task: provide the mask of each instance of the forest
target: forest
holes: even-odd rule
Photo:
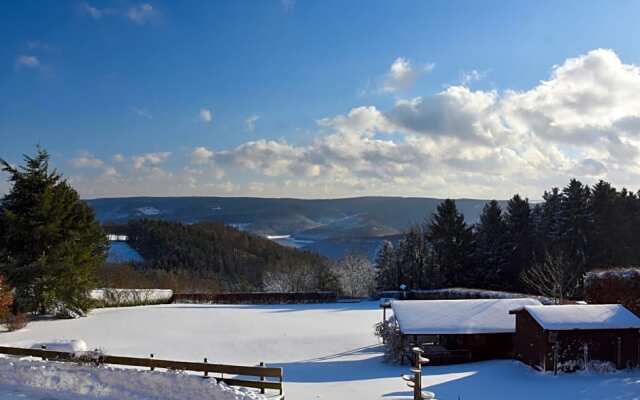
[[[411,228],[397,244],[386,242],[378,253],[376,263],[378,270],[377,283],[380,289],[397,290],[402,284],[411,289],[426,289],[446,287],[472,287],[498,290],[535,292],[560,297],[578,295],[582,287],[582,278],[587,271],[640,264],[640,196],[625,189],[618,190],[603,180],[590,187],[573,178],[563,189],[553,188],[542,195],[543,201],[535,204],[515,194],[503,210],[495,199],[487,203],[477,224],[468,224],[457,208],[454,200],[447,199],[440,204],[435,213]]]
[[[249,291],[264,290],[266,286],[278,286],[282,291],[328,290],[336,288],[336,280],[328,260],[316,254],[282,246],[268,239],[244,232],[218,222],[204,222],[193,224],[145,219],[131,221],[123,225],[104,225],[106,233],[126,234],[129,238],[129,244],[144,257],[145,262],[135,268],[120,265],[118,270],[120,275],[127,279],[134,277],[142,281],[150,280],[157,285],[185,291]],[[112,287],[117,276],[113,274],[112,266],[106,266],[100,275],[102,283]],[[279,283],[272,282],[278,276]]]

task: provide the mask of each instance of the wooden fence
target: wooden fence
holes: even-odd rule
[[[44,360],[75,362],[88,362],[96,365],[107,364],[149,368],[153,370],[157,368],[172,370],[202,372],[206,378],[211,374],[221,374],[215,377],[216,381],[221,381],[230,386],[239,386],[259,389],[262,394],[267,390],[274,390],[279,392],[279,398],[284,400],[283,389],[283,368],[267,367],[261,362],[261,366],[244,366],[208,363],[206,357],[204,362],[188,362],[158,359],[154,358],[152,353],[150,358],[143,358],[106,355],[101,354],[95,357],[89,355],[85,357],[79,356],[74,353],[41,349],[32,349],[0,346],[0,354],[4,354],[16,356],[25,356],[38,357]]]

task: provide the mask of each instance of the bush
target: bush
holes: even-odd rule
[[[5,284],[4,278],[0,275],[0,321],[1,321],[8,317],[11,312],[11,308],[13,304],[14,300],[11,289]]]
[[[17,314],[10,314],[6,321],[5,325],[9,331],[15,331],[23,328],[27,326],[28,322],[28,319],[25,313],[19,313]]]
[[[602,271],[588,272],[585,277],[585,299],[588,303],[601,304],[622,304],[637,315],[640,315],[640,268],[627,268]]]

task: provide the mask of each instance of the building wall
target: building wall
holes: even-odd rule
[[[515,358],[520,360],[538,369],[545,370],[546,364],[546,356],[548,345],[547,336],[541,326],[526,312],[518,312],[516,315],[516,332],[514,336],[514,352]]]
[[[587,346],[586,361],[604,361],[613,363],[618,369],[640,365],[640,332],[634,329],[620,330],[581,330],[559,331],[545,331],[526,311],[516,313],[516,331],[514,339],[515,354],[516,358],[536,368],[547,371],[554,371],[554,346],[557,345],[557,361],[560,370],[569,371],[582,368],[585,360],[585,343]],[[620,349],[618,349],[618,338],[620,338]]]
[[[451,352],[448,356],[430,357],[433,365],[484,360],[490,359],[509,358],[513,358],[513,333],[496,333],[491,334],[421,335],[404,335],[404,342],[407,346],[416,344],[423,345],[429,343],[440,345],[444,347]]]
[[[576,361],[579,365],[585,359],[585,344],[587,348],[587,361],[604,361],[612,363],[618,368],[625,368],[639,365],[639,357],[640,335],[636,329],[628,329],[626,330],[585,330],[557,331],[558,357],[559,363],[564,365],[566,369],[572,369],[572,362]],[[548,360],[553,360],[553,350],[548,353]],[[554,333],[549,331],[550,335]]]

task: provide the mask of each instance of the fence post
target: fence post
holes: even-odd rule
[[[47,348],[46,344],[42,344],[41,347],[42,350],[47,350]],[[46,361],[47,359],[44,355],[42,358],[43,361]]]
[[[266,377],[262,376],[260,377],[260,381],[264,382]],[[261,388],[260,391],[261,394],[265,394],[265,389],[263,388]],[[261,361],[260,363],[260,367],[264,367],[265,365],[265,363]]]
[[[208,371],[205,371],[204,373],[204,377],[207,378],[208,378]],[[205,365],[208,361],[206,357],[205,356],[204,360]]]
[[[618,369],[622,369],[623,368],[622,357],[622,339],[621,337],[617,337],[617,367]]]
[[[152,352],[150,355],[150,370],[153,371],[154,371],[153,361],[154,355]]]

